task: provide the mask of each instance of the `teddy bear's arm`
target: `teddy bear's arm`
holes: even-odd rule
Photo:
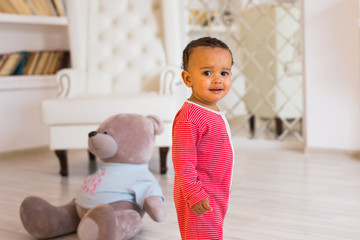
[[[137,182],[131,186],[131,192],[134,194],[136,203],[149,214],[151,218],[155,221],[163,221],[165,218],[164,197],[162,193],[162,189],[155,179],[150,179],[146,180],[142,179],[142,180]]]

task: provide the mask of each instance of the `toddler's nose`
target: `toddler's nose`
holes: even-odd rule
[[[213,81],[213,83],[218,84],[216,83],[221,83],[221,78],[217,76],[214,76]]]

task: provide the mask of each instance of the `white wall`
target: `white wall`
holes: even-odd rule
[[[0,120],[1,126],[0,149],[0,153],[5,152],[40,147],[49,145],[49,132],[47,127],[42,123],[41,106],[41,101],[48,98],[53,98],[56,94],[56,88],[35,88],[31,89],[16,89],[8,90],[0,89]],[[0,85],[3,87],[4,84]]]
[[[359,67],[359,29],[357,24],[359,9],[357,0],[304,0],[304,25],[305,75],[305,95],[306,103],[305,107],[307,147],[314,148],[327,148],[347,150],[360,150],[360,90]]]

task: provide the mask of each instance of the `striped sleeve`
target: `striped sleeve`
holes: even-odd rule
[[[175,177],[179,180],[176,181],[177,187],[183,194],[183,195],[190,206],[191,207],[203,200],[209,197],[203,188],[201,183],[198,178],[196,169],[197,165],[197,152],[196,147],[198,143],[200,133],[196,125],[190,122],[186,121],[180,121],[175,124],[173,128],[173,146],[172,144],[174,171],[175,169]]]

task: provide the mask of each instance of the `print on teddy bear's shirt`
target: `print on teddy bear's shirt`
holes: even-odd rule
[[[91,197],[95,196],[94,195],[94,192],[102,180],[102,178],[101,177],[105,175],[106,172],[103,170],[99,169],[97,172],[90,176],[86,179],[83,186],[82,191],[86,193]]]

